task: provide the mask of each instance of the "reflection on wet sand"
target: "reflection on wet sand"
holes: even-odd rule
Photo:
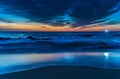
[[[40,54],[1,54],[0,57],[0,74],[9,73],[19,71],[26,70],[34,68],[48,66],[55,65],[59,65],[76,66],[89,66],[101,68],[114,69],[120,69],[120,62],[119,64],[120,59],[120,55],[119,53],[105,52],[101,53],[103,52],[98,53],[100,52],[89,53],[89,52],[87,53],[56,53]]]

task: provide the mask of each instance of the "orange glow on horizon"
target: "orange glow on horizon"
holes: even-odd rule
[[[107,26],[97,26],[93,27],[95,26],[90,27],[86,27],[82,28],[81,27],[73,28],[69,26],[53,26],[42,24],[22,24],[12,23],[8,24],[4,23],[0,23],[0,28],[1,32],[3,29],[7,31],[7,30],[11,31],[9,30],[16,31],[51,31],[49,32],[54,31],[52,32],[57,31],[62,31],[60,32],[65,31],[76,31],[74,32],[81,31],[81,32],[84,31],[82,32],[87,31],[105,31],[103,30],[107,29],[111,31],[120,31],[120,29],[119,25],[114,26],[116,25],[113,25],[109,26],[111,25]]]

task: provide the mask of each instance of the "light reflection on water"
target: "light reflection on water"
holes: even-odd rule
[[[89,66],[101,68],[120,69],[120,54],[118,53],[106,52],[102,53],[98,52],[91,53],[87,52],[89,53],[56,53],[40,54],[1,54],[0,57],[0,74],[13,72],[18,71],[34,68],[39,67],[50,66],[55,65],[59,65],[76,66]]]

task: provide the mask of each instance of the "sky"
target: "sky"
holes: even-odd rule
[[[106,30],[115,31],[120,31],[120,0],[0,0],[0,31],[102,31]]]

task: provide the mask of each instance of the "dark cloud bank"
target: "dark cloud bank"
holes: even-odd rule
[[[4,7],[4,12],[5,12],[9,14],[13,14],[15,15],[24,17],[30,19],[30,21],[35,22],[48,24],[56,26],[56,25],[60,25],[61,26],[69,24],[73,27],[82,26],[91,24],[95,21],[101,19],[102,19],[120,10],[119,9],[111,10],[116,7],[116,6],[120,1],[120,0],[0,0],[0,4],[3,9]],[[99,21],[97,22],[102,22],[100,21]]]

